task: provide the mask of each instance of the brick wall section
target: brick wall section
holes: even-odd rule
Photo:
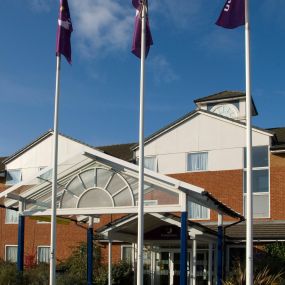
[[[278,220],[285,220],[285,205],[284,207],[285,201],[285,154],[275,155],[271,154],[270,157],[270,192],[271,196],[270,203],[271,215],[271,219]]]
[[[243,213],[243,171],[241,170],[230,170],[226,171],[218,171],[196,172],[175,174],[169,175],[175,178],[183,181],[203,188],[207,191],[214,195],[216,198],[235,210],[240,213]],[[217,221],[217,214],[213,211],[211,211],[211,221]],[[225,220],[234,220],[227,217],[225,217]]]

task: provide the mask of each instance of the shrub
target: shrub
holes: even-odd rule
[[[253,285],[281,285],[284,280],[282,279],[282,275],[283,273],[281,271],[277,273],[270,273],[270,271],[268,267],[267,266],[262,269],[259,269],[255,270],[254,275]],[[234,268],[227,279],[227,280],[222,283],[225,285],[245,285],[246,283],[246,272],[244,266],[241,265],[240,262],[237,262]]]

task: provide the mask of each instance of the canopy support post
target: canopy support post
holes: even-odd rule
[[[24,269],[24,243],[25,225],[25,217],[23,214],[24,207],[24,203],[23,202],[19,202],[19,212],[18,231],[18,241],[17,260],[17,270],[22,273],[23,273]]]
[[[187,283],[187,236],[188,238],[187,229],[187,218],[188,216],[187,211],[185,211],[181,213],[181,235],[180,240],[181,238],[181,244],[180,263],[180,285],[186,285]]]
[[[112,285],[112,240],[109,240],[108,247],[108,285]]]
[[[217,285],[222,285],[223,267],[223,218],[222,214],[219,213],[218,216],[218,258],[217,262],[218,266],[217,271]]]
[[[93,283],[93,217],[89,217],[89,220],[87,232],[87,283],[88,285],[92,285]]]

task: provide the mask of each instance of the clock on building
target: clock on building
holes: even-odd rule
[[[232,104],[220,104],[213,106],[210,111],[217,114],[227,117],[232,118],[237,118],[239,113],[237,107]]]

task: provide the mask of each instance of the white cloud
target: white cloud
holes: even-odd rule
[[[106,0],[71,0],[70,5],[72,10],[71,15],[75,32],[73,35],[79,39],[79,47],[83,55],[89,57],[95,57],[99,52],[100,55],[105,54],[113,50],[124,49],[131,45],[134,17],[134,10],[131,5],[122,5],[122,1]]]
[[[158,55],[150,58],[150,62],[149,63],[151,71],[153,74],[153,78],[156,84],[163,83],[169,83],[174,81],[178,79],[178,75],[175,73],[170,64],[164,56]]]

